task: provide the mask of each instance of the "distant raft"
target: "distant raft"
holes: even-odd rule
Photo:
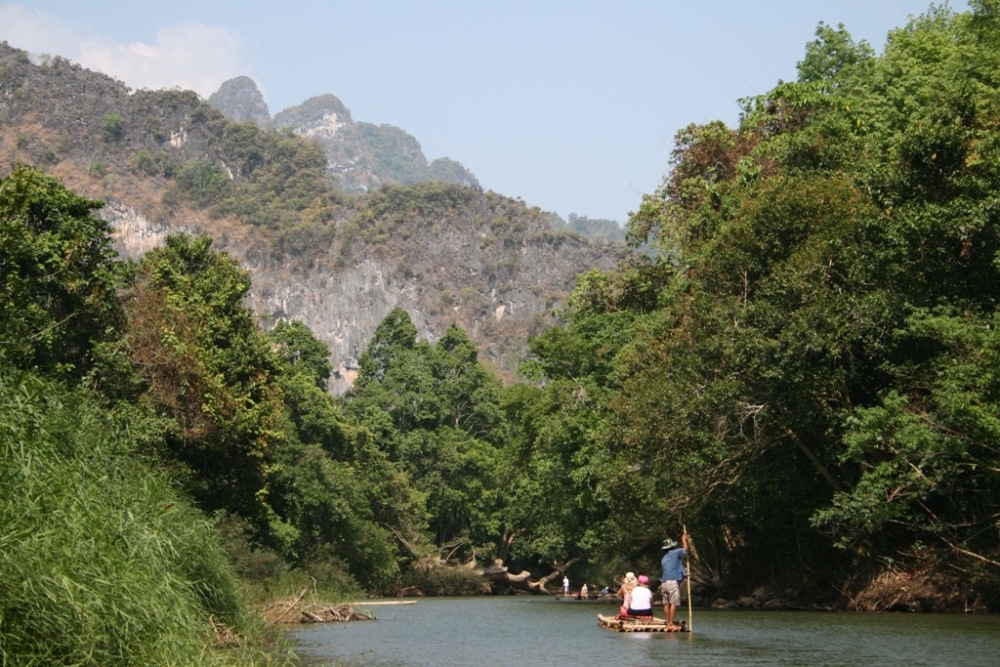
[[[653,617],[639,617],[609,616],[597,614],[600,627],[617,632],[690,632],[685,621],[679,621],[676,629],[668,629],[665,620]]]

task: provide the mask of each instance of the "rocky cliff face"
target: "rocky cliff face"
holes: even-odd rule
[[[271,124],[271,118],[269,109],[255,82],[250,77],[240,76],[223,83],[218,91],[212,94],[208,99],[208,103],[219,110],[222,114],[231,120],[238,122],[252,121],[264,128],[269,128]]]
[[[472,192],[450,221],[413,220],[411,242],[395,246],[359,235],[344,239],[305,269],[293,260],[273,261],[251,252],[252,238],[216,234],[216,247],[239,258],[258,257],[241,263],[252,273],[253,288],[247,300],[266,330],[281,320],[300,320],[330,347],[333,372],[328,389],[338,394],[349,390],[356,376],[359,360],[381,320],[396,306],[408,311],[420,338],[435,342],[454,321],[467,331],[485,360],[503,377],[513,380],[518,364],[528,356],[527,338],[553,322],[551,314],[573,287],[578,272],[592,268],[611,269],[622,252],[621,247],[592,244],[579,236],[548,231],[544,214],[496,194]],[[124,256],[136,258],[163,241],[167,233],[207,231],[152,221],[124,203],[113,200],[99,213],[114,226],[117,250]],[[521,229],[501,235],[498,219],[518,215]],[[344,243],[354,248],[345,262]]]

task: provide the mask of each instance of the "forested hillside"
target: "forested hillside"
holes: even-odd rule
[[[25,52],[0,44],[0,163],[31,163],[60,178],[77,193],[109,202],[100,215],[112,224],[120,253],[137,258],[172,232],[203,233],[254,273],[250,304],[268,329],[280,320],[303,320],[331,349],[331,390],[346,392],[357,371],[358,360],[380,320],[398,306],[411,313],[421,337],[436,341],[454,320],[462,323],[488,361],[510,381],[527,353],[526,336],[551,323],[580,270],[612,267],[624,244],[592,244],[578,234],[552,232],[547,215],[515,199],[475,188],[420,179],[435,177],[430,171],[411,178],[399,173],[399,181],[361,196],[348,195],[354,183],[329,168],[341,151],[346,162],[356,161],[353,151],[368,151],[365,124],[354,125],[347,110],[333,96],[323,96],[275,117],[282,124],[328,123],[331,137],[320,131],[321,144],[286,130],[270,131],[251,121],[233,123],[191,91],[129,91],[122,83],[55,57],[34,65]],[[397,151],[387,146],[377,154],[392,162]],[[413,137],[410,147],[424,160]],[[374,128],[390,139],[392,130]]]
[[[820,25],[798,66],[798,79],[743,101],[740,125],[694,124],[678,132],[670,173],[628,222],[633,252],[609,269],[590,271],[575,281],[556,326],[536,320],[516,380],[502,381],[471,338],[474,293],[453,293],[445,303],[454,320],[433,339],[422,335],[408,308],[391,307],[373,328],[347,393],[330,395],[330,349],[307,324],[290,317],[263,325],[250,306],[255,277],[206,235],[172,234],[132,262],[115,258],[109,225],[94,214],[101,207],[35,166],[15,165],[0,178],[0,543],[0,657],[7,664],[189,664],[254,660],[246,603],[312,588],[331,595],[547,592],[550,579],[568,570],[577,581],[610,583],[625,570],[657,573],[662,539],[691,532],[696,600],[719,606],[977,612],[1000,610],[1000,311],[1000,0],[973,0],[971,13],[937,7],[890,34],[882,56],[842,28]],[[557,247],[576,238],[532,227],[546,216],[491,193],[440,185],[394,186],[355,200],[323,184],[322,156],[302,139],[210,117],[201,131],[236,132],[225,158],[177,163],[165,149],[147,165],[167,187],[160,205],[192,213],[191,224],[226,230],[261,264],[288,261],[296,277],[327,243],[343,263],[393,256],[399,276],[432,285],[439,275],[406,266],[416,230],[437,246],[462,245],[456,227],[471,226],[510,263],[474,267],[466,281],[508,281],[536,242]],[[70,141],[49,167],[72,174],[73,155],[108,155],[109,170],[141,192],[143,182],[108,145],[135,140],[111,118],[102,122],[101,138]],[[39,108],[15,96],[2,98],[1,119],[16,102],[38,114],[40,131],[20,138],[4,125],[2,147],[44,156],[51,139]],[[261,143],[260,154],[237,152],[248,136]],[[429,265],[461,272],[446,252]],[[243,648],[224,657],[210,649],[227,641]],[[281,172],[296,161],[319,168]]]

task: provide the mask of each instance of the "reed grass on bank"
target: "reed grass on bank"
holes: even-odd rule
[[[11,667],[43,665],[202,665],[221,660],[213,648],[216,627],[245,628],[248,622],[236,579],[211,526],[202,515],[174,490],[169,480],[132,454],[125,425],[115,425],[82,395],[65,394],[38,380],[0,376],[0,664]]]

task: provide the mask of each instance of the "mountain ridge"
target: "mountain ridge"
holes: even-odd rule
[[[593,268],[610,270],[625,251],[622,244],[593,244],[579,234],[553,231],[546,213],[521,201],[479,188],[429,181],[412,184],[388,183],[356,196],[341,192],[328,170],[329,159],[319,143],[279,130],[263,130],[254,121],[232,122],[191,91],[131,91],[121,82],[58,58],[40,66],[32,63],[26,53],[4,43],[0,45],[0,163],[32,163],[57,176],[80,195],[108,202],[100,214],[114,226],[117,246],[124,257],[137,257],[175,232],[211,235],[217,248],[233,254],[252,273],[253,287],[249,300],[265,329],[287,318],[302,320],[331,350],[331,364],[337,370],[329,388],[336,393],[348,390],[359,358],[379,321],[397,305],[409,311],[421,337],[434,341],[454,321],[466,329],[486,362],[506,379],[512,379],[520,362],[528,356],[527,336],[558,320],[556,314],[580,272]],[[324,99],[315,109],[326,109],[330,101]]]
[[[350,111],[339,98],[330,93],[314,96],[297,105],[287,108],[271,117],[263,97],[252,78],[241,76],[226,81],[208,99],[208,103],[236,122],[253,121],[263,128],[289,129],[296,134],[320,142],[328,158],[328,171],[337,177],[341,188],[348,192],[363,193],[388,182],[410,184],[433,180],[470,187],[479,187],[479,182],[471,172],[458,162],[445,157],[428,162],[417,139],[400,128],[387,124],[378,124],[354,121]]]

